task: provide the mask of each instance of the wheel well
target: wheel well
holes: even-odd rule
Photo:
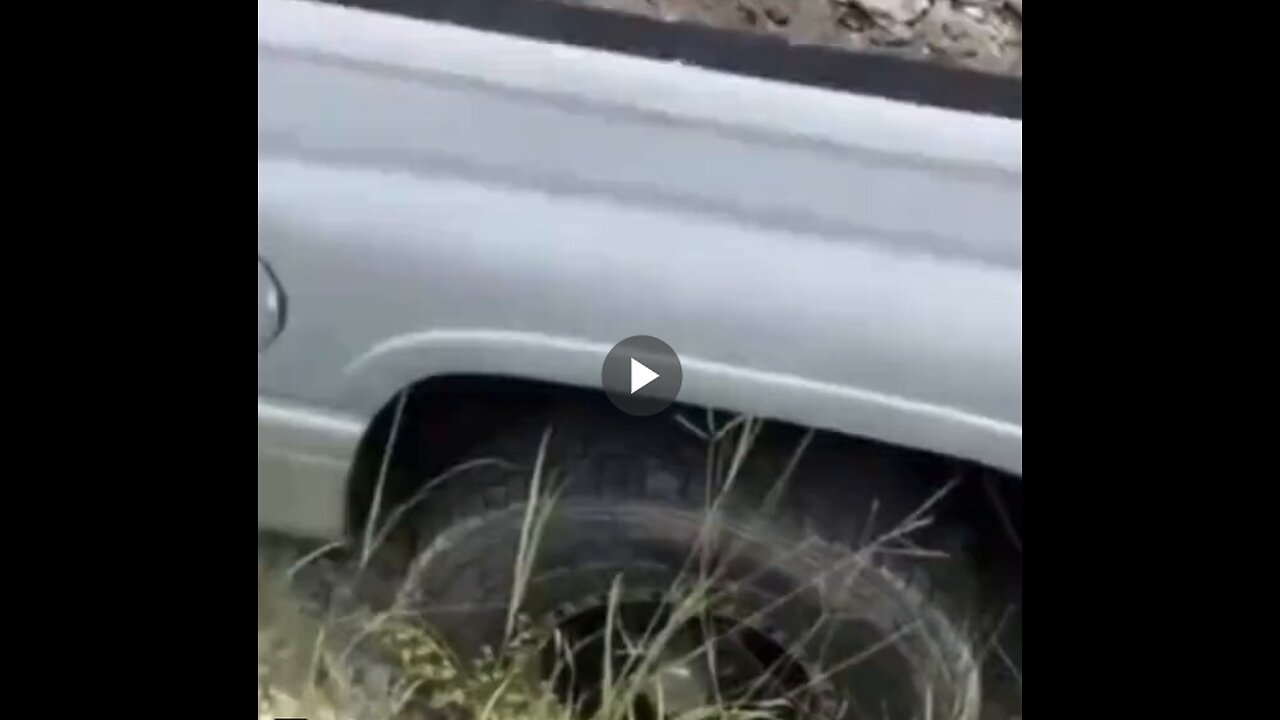
[[[481,376],[446,376],[418,382],[387,402],[375,416],[360,443],[348,485],[347,518],[349,535],[354,536],[365,527],[380,478],[386,474],[383,490],[383,507],[394,507],[410,498],[424,482],[465,459],[469,450],[501,429],[510,419],[541,411],[557,401],[579,400],[587,403],[594,392],[523,380]]]
[[[449,376],[420,381],[386,403],[372,422],[360,444],[348,486],[347,519],[349,534],[354,538],[365,526],[385,467],[381,508],[393,508],[409,500],[429,479],[466,460],[470,451],[512,423],[567,405],[612,409],[604,392],[520,379],[482,376]],[[829,432],[818,432],[816,442],[840,444],[851,453],[876,455],[878,461],[909,466],[912,476],[935,478],[937,487],[953,479],[962,481],[951,505],[957,522],[987,526],[983,533],[997,533],[1021,543],[1022,480],[963,460]],[[797,441],[808,429],[784,423],[770,423],[769,432],[782,443],[793,436]],[[669,412],[700,419],[708,410],[678,405]],[[720,417],[727,419],[734,414],[725,412]]]

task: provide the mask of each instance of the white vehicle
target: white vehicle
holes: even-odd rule
[[[810,49],[526,0],[421,3],[361,0],[369,9],[286,0],[258,0],[258,528],[324,538],[356,537],[411,497],[418,501],[399,517],[436,564],[416,578],[423,607],[504,599],[533,464],[547,427],[553,428],[545,461],[566,488],[538,570],[525,602],[534,617],[586,623],[621,574],[637,613],[667,589],[708,522],[737,552],[721,587],[735,601],[723,620],[751,627],[727,653],[754,678],[786,657],[782,689],[804,686],[806,712],[829,718],[869,718],[850,699],[871,697],[894,718],[978,718],[984,689],[962,590],[975,584],[967,565],[918,559],[904,540],[859,556],[858,546],[887,529],[867,519],[902,521],[950,480],[982,475],[1018,493],[1022,468],[1022,83],[882,58]],[[633,336],[654,336],[675,350],[681,376],[669,409],[637,419],[607,400],[601,370],[615,345]],[[739,415],[768,421],[736,479],[745,498],[762,499],[783,476],[789,481],[776,504],[730,501],[709,511],[707,440]],[[501,619],[482,615],[441,623],[462,653],[477,652],[500,631]],[[854,669],[824,673],[819,655],[851,654],[888,637],[895,648]],[[929,536],[963,556],[979,532],[947,523]],[[657,392],[668,369],[636,355],[648,375],[634,393]],[[430,488],[425,481],[481,456],[512,464],[474,467]],[[830,619],[821,654],[807,631],[817,617]]]

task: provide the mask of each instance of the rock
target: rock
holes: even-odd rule
[[[1009,21],[995,14],[979,20],[946,0],[940,0],[920,23],[919,27],[930,47],[938,54],[967,67],[988,72],[1020,74],[1021,48],[1021,35]]]
[[[1022,76],[1021,0],[559,0],[566,3],[622,12],[665,20],[775,36],[797,45],[825,46],[911,58],[1018,76]]]
[[[906,24],[918,19],[930,8],[930,0],[852,0],[851,4],[856,5],[877,19],[883,19],[898,24]]]
[[[823,0],[805,0],[799,3],[787,27],[787,36],[791,41],[799,44],[820,45],[850,49],[862,49],[868,44],[864,36],[839,23],[831,5]]]

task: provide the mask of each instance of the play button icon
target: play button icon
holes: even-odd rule
[[[630,415],[644,417],[655,415],[667,409],[675,401],[681,389],[683,377],[681,364],[673,349],[663,341],[649,336],[635,336],[623,341],[614,347],[606,358],[602,372],[603,386],[612,403],[620,410]]]
[[[631,394],[633,395],[637,392],[661,377],[660,375],[633,358],[631,361]]]

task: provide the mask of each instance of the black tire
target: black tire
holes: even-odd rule
[[[486,467],[453,478],[428,497],[417,525],[422,549],[411,569],[400,602],[424,613],[464,657],[474,657],[502,643],[534,458],[547,426],[554,428],[545,475],[564,490],[538,547],[534,578],[525,589],[522,613],[539,622],[559,621],[605,602],[615,578],[622,575],[627,601],[658,602],[672,587],[700,538],[710,538],[716,561],[725,568],[716,592],[724,598],[714,611],[789,649],[814,692],[806,692],[809,713],[831,720],[866,718],[973,720],[980,712],[980,681],[971,646],[957,622],[927,590],[918,569],[853,549],[869,532],[864,521],[878,506],[880,518],[911,513],[901,494],[902,472],[869,453],[864,459],[812,447],[775,510],[766,517],[758,509],[771,479],[778,477],[790,453],[783,447],[757,449],[708,529],[706,443],[667,418],[634,420],[611,413],[569,412],[509,434],[475,455],[514,461],[516,468]],[[840,666],[893,638],[897,640],[851,668]]]

